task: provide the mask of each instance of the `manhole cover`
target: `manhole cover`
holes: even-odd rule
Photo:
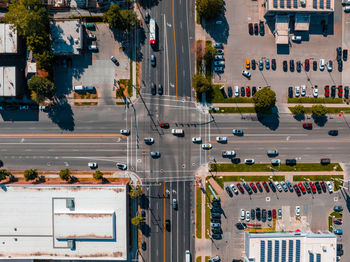
[[[132,167],[129,169],[133,171],[134,169],[134,167]]]
[[[338,197],[334,197],[334,202],[337,202],[338,201]]]
[[[266,197],[266,202],[270,202],[270,197]]]
[[[184,165],[183,163],[182,168],[185,168],[185,164]]]
[[[142,162],[142,159],[138,159],[137,162],[140,163]]]

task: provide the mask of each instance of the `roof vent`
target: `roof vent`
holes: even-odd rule
[[[68,249],[69,247],[72,251],[73,250],[75,249],[75,240],[67,240]]]
[[[74,209],[75,207],[74,199],[66,199],[66,208],[70,209]]]

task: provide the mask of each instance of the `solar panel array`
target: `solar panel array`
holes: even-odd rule
[[[270,240],[268,240],[268,249],[267,260],[268,262],[272,262],[272,241]]]
[[[280,8],[284,8],[285,7],[284,3],[285,1],[284,0],[280,0]]]
[[[282,240],[282,257],[281,262],[286,262],[286,240]]]
[[[278,7],[278,0],[273,0],[273,7],[276,8]]]
[[[319,254],[316,254],[316,262],[321,262],[321,254],[317,253]]]
[[[331,9],[331,0],[326,0],[326,7],[327,9]]]
[[[313,0],[313,8],[316,9],[317,9],[317,0]]]
[[[261,240],[260,243],[260,262],[265,262],[265,241]]]
[[[300,262],[300,240],[296,240],[296,262]]]
[[[274,262],[279,262],[279,248],[280,244],[279,246],[280,242],[277,240],[275,240],[275,244],[274,257],[274,259],[275,257]]]
[[[324,9],[324,0],[319,0],[319,5],[320,9]]]
[[[288,258],[288,262],[293,262],[293,240],[289,240],[289,247]]]
[[[291,8],[291,0],[287,0],[287,8]]]
[[[298,8],[298,0],[293,0],[293,6],[294,8]]]

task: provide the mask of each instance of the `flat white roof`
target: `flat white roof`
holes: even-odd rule
[[[334,0],[265,0],[267,5],[267,11],[280,11],[287,12],[285,11],[298,12],[316,12],[314,13],[320,12],[318,13],[327,12],[333,12],[334,10]]]
[[[0,53],[17,53],[17,33],[16,31],[11,29],[9,24],[0,23]]]
[[[0,97],[5,96],[7,97],[16,96],[16,68],[13,66],[0,66]]]
[[[0,189],[0,245],[0,259],[21,259],[88,260],[113,260],[122,261],[127,260],[127,230],[128,226],[127,215],[127,193],[126,186],[30,186],[7,186]],[[73,241],[76,247],[70,248],[69,244]],[[68,206],[69,201],[73,202],[73,207]]]
[[[51,38],[51,53],[55,55],[64,54],[68,55],[79,54],[82,47],[82,26],[79,20],[75,19],[68,20],[51,20],[50,24]]]

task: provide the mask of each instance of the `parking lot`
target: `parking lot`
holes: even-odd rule
[[[330,194],[327,190],[320,193],[305,193],[298,197],[295,191],[272,192],[271,188],[268,194],[264,188],[261,193],[257,188],[257,192],[252,192],[251,196],[244,188],[244,195],[240,192],[231,196],[224,190],[220,196],[223,213],[221,216],[221,228],[223,232],[221,240],[213,240],[212,254],[216,254],[220,256],[223,261],[230,261],[233,259],[240,259],[244,250],[244,230],[239,226],[243,224],[253,231],[255,227],[259,231],[294,231],[298,230],[315,232],[328,230],[328,216],[333,210],[334,205],[342,204],[344,196],[338,192]],[[258,207],[261,211],[265,208],[266,212],[276,210],[276,218],[269,219],[267,214],[266,222],[257,219],[256,211],[255,212],[255,219],[252,219],[252,209],[257,210]],[[300,217],[296,216],[296,206],[300,207]],[[244,209],[245,218],[241,220],[241,209]],[[247,214],[246,211],[250,211],[250,218],[248,222],[246,218]],[[281,209],[282,215],[278,216],[278,209]],[[231,183],[223,184],[230,187]],[[238,183],[233,183],[236,187]]]
[[[55,66],[55,84],[58,90],[58,95],[70,95],[73,85],[79,85],[94,86],[96,89],[99,97],[103,99],[104,103],[109,104],[115,104],[113,99],[115,95],[113,87],[114,79],[130,79],[130,64],[128,56],[121,49],[121,44],[116,40],[117,36],[109,29],[107,24],[101,23],[97,23],[95,26],[95,30],[87,30],[86,34],[92,34],[96,35],[96,41],[92,41],[85,38],[84,45],[84,50],[81,55],[71,57],[72,61],[71,67],[65,65],[62,61],[67,58],[64,57],[58,60]],[[98,48],[98,52],[87,51],[87,45],[95,44]],[[110,59],[112,55],[117,58],[120,66],[116,66]]]
[[[261,1],[247,1],[239,0],[226,2],[226,22],[222,26],[228,27],[227,40],[213,35],[214,41],[220,41],[224,42],[225,69],[222,74],[215,74],[214,81],[222,84],[226,86],[269,86],[276,92],[278,101],[286,103],[287,97],[288,86],[297,86],[306,85],[307,89],[307,95],[312,96],[312,86],[317,85],[322,89],[326,85],[338,85],[342,84],[341,73],[338,71],[336,59],[336,48],[342,44],[342,9],[339,1],[335,2],[334,27],[329,29],[330,33],[326,38],[321,33],[315,34],[310,34],[308,41],[303,41],[299,43],[290,42],[289,54],[277,54],[277,48],[274,37],[269,27],[265,22],[265,36],[250,35],[248,31],[248,23],[259,23],[259,19],[263,19],[259,6],[261,6]],[[276,59],[276,70],[266,70],[265,65],[263,70],[249,70],[252,76],[250,80],[241,75],[244,68],[246,59],[255,59],[258,63],[260,59],[267,59]],[[333,68],[332,72],[325,71],[319,71],[319,63],[322,58],[327,62],[333,60]],[[296,68],[293,73],[289,69],[289,61],[293,59],[295,64],[301,60],[301,71],[297,72]],[[307,73],[304,69],[304,63],[305,59],[310,59],[310,69]],[[282,64],[285,59],[288,63],[288,71],[284,73]],[[313,61],[317,61],[317,71],[313,70],[312,66]],[[346,64],[350,62],[344,62],[344,68],[347,68]],[[324,95],[324,90],[320,90],[320,94]]]

